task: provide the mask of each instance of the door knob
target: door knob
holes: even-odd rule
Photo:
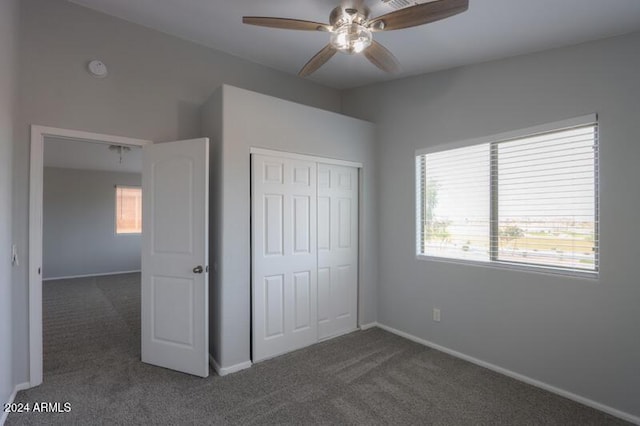
[[[199,265],[194,268],[193,267],[193,272],[199,274],[203,272],[203,267]]]

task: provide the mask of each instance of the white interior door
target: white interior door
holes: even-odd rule
[[[318,296],[317,300],[318,312],[318,328],[319,340],[354,331],[357,327],[358,242],[358,168],[318,163]]]
[[[208,138],[149,145],[143,148],[143,175],[142,179],[143,205],[142,275],[142,361],[151,364],[203,377],[209,375],[208,356],[208,225]]]
[[[252,271],[253,361],[255,362],[307,346],[317,341],[317,307],[316,302],[317,284],[316,211],[316,163],[307,161],[258,155],[252,155]]]

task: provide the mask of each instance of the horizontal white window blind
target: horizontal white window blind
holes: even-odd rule
[[[598,166],[597,123],[589,123],[579,126],[525,137],[418,155],[416,159],[417,183],[417,254],[436,257],[537,266],[572,271],[598,271]]]
[[[142,231],[142,193],[140,187],[136,187],[116,186],[116,234],[140,234]]]

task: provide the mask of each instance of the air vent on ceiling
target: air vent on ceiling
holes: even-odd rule
[[[394,10],[403,9],[403,8],[419,4],[427,3],[432,0],[380,0],[387,6]]]

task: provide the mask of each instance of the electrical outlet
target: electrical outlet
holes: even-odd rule
[[[442,321],[441,320],[441,312],[439,308],[434,308],[433,311],[433,321],[438,322]]]

